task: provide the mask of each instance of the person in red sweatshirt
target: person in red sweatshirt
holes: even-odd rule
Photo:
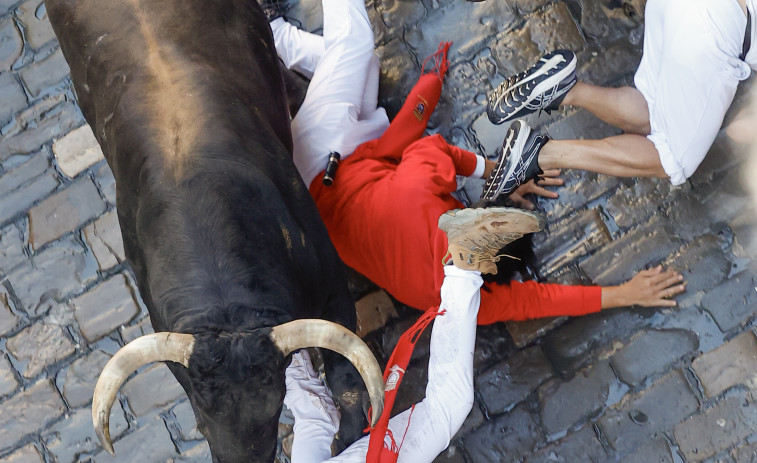
[[[324,1],[324,37],[301,31],[280,17],[270,21],[278,53],[285,65],[311,78],[304,101],[292,122],[295,164],[309,188],[338,253],[345,263],[387,291],[401,303],[422,310],[439,305],[444,272],[441,263],[447,259],[448,247],[447,236],[438,227],[439,217],[449,211],[465,207],[451,195],[457,188],[456,175],[487,178],[495,163],[471,152],[449,144],[441,135],[423,136],[430,116],[440,96],[449,44],[442,44],[438,53],[431,58],[435,69],[422,75],[390,126],[384,110],[377,105],[379,67],[373,48],[373,34],[367,16],[358,6],[345,7]],[[478,324],[566,315],[579,316],[607,308],[633,306],[675,306],[675,300],[668,299],[684,290],[682,275],[658,266],[640,272],[627,282],[617,286],[571,286],[530,281],[505,284],[485,283],[482,288]],[[321,181],[331,153],[340,153],[341,162],[329,187]],[[491,252],[483,256],[466,256],[472,270],[500,259]],[[355,18],[347,28],[343,18],[349,15]],[[553,195],[543,190],[536,193]]]

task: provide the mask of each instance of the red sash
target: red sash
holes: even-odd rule
[[[393,435],[388,428],[388,424],[398,388],[403,378],[416,343],[421,334],[436,316],[444,313],[444,311],[440,312],[438,307],[432,307],[424,313],[412,327],[403,333],[389,359],[383,376],[385,387],[385,396],[383,412],[374,428],[370,430],[370,437],[369,446],[366,458],[366,463],[393,463],[397,461],[402,442],[398,445]]]

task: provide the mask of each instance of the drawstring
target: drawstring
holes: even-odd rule
[[[433,69],[427,73],[435,73],[439,79],[442,80],[449,66],[449,62],[447,58],[447,54],[451,45],[451,42],[441,42],[438,49],[435,53],[424,60],[421,72],[422,76],[425,72],[426,65],[430,59],[433,59]]]

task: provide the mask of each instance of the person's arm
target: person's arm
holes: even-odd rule
[[[650,307],[675,306],[675,301],[664,299],[681,293],[685,288],[681,275],[671,270],[663,271],[660,266],[653,269],[641,271],[627,282],[617,286],[605,286],[564,285],[531,281],[521,282],[513,281],[508,285],[486,284],[482,290],[482,299],[478,324],[489,324],[502,321],[520,321],[537,318],[561,316],[580,316],[608,309],[637,305]]]
[[[291,462],[296,463],[321,463],[331,458],[331,444],[335,435],[339,428],[340,417],[335,405],[327,389],[313,368],[307,351],[303,349],[292,354],[292,361],[286,370],[286,394],[283,402],[291,411],[295,420],[293,429],[294,435],[291,453]]]

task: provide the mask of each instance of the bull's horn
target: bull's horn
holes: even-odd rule
[[[384,389],[383,376],[377,361],[368,347],[357,335],[340,325],[328,321],[317,319],[300,319],[280,325],[274,327],[271,336],[272,340],[280,349],[286,355],[297,349],[309,347],[327,348],[344,356],[356,367],[366,385],[370,397],[372,408],[371,426],[375,425],[383,410],[384,400]]]
[[[105,366],[100,375],[94,391],[92,410],[92,416],[96,434],[102,445],[110,454],[115,456],[109,432],[109,418],[112,405],[121,386],[134,371],[147,364],[160,361],[171,361],[179,363],[187,367],[194,345],[194,336],[189,334],[163,332],[146,335],[138,338],[129,343],[118,351]]]

